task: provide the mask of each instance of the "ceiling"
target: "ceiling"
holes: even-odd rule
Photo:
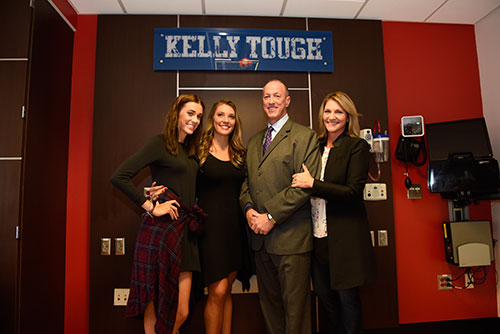
[[[500,6],[500,0],[244,0],[83,0],[67,0],[79,14],[171,14],[194,15],[267,16],[362,19],[378,19],[386,21],[397,21],[420,22],[470,24],[476,23]]]

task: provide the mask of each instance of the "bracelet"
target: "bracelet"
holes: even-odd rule
[[[151,207],[148,211],[147,209],[146,212],[152,219],[153,217],[152,212],[154,211],[154,207],[155,207],[153,203],[151,201]]]

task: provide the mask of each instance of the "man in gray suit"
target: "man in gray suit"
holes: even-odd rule
[[[311,189],[291,188],[292,175],[301,170],[303,162],[317,178],[321,159],[316,135],[312,130],[291,120],[286,112],[291,100],[286,85],[278,80],[271,80],[263,88],[263,107],[268,119],[268,127],[259,132],[249,140],[246,160],[246,178],[241,189],[240,202],[245,211],[248,224],[252,231],[250,238],[252,248],[255,252],[255,259],[259,290],[259,298],[268,334],[311,334],[310,283],[310,253],[312,246],[311,212],[309,198]]]

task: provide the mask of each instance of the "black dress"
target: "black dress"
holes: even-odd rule
[[[209,215],[204,223],[203,231],[199,239],[199,247],[203,281],[204,287],[224,278],[230,273],[240,269],[242,265],[242,258],[245,245],[245,235],[243,215],[239,205],[239,196],[242,183],[244,179],[244,170],[236,168],[230,161],[222,161],[210,154],[198,173],[197,184],[198,205]]]

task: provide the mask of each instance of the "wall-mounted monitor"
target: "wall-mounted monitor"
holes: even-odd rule
[[[475,159],[482,158],[489,158],[493,157],[492,150],[484,118],[470,119],[437,123],[429,123],[425,125],[427,141],[429,153],[429,161],[445,160],[448,159],[450,153],[464,153],[468,152],[472,154]]]
[[[441,193],[443,198],[452,199],[456,198],[457,194],[471,198],[480,198],[487,194],[493,194],[498,193],[500,184],[498,162],[494,159],[469,159],[451,160],[431,161],[428,166],[428,187],[430,192],[435,193]]]
[[[443,198],[452,199],[463,197],[470,199],[479,199],[491,194],[498,194],[500,187],[499,169],[498,162],[494,159],[484,118],[471,119],[447,122],[426,124],[426,132],[429,155],[429,161],[427,176],[427,182],[429,190],[434,193],[440,193]]]

